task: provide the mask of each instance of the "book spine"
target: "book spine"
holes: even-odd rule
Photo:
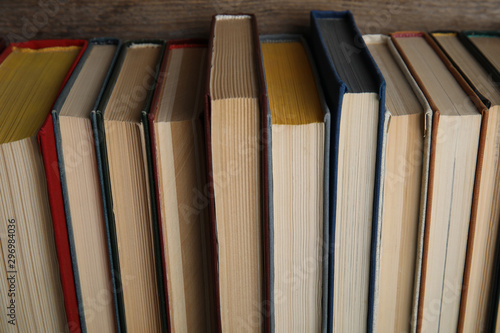
[[[69,332],[76,333],[81,332],[81,324],[79,315],[74,276],[70,251],[66,221],[64,210],[63,199],[57,155],[53,124],[51,115],[48,116],[38,134],[38,138],[41,150],[46,175],[49,200],[54,231],[54,235],[64,299]]]
[[[42,155],[47,183],[49,202],[53,224],[57,255],[64,298],[68,329],[72,333],[77,333],[81,332],[81,323],[79,315],[74,276],[72,265],[71,258],[63,199],[54,128],[51,112],[49,113],[37,135]],[[87,41],[83,40],[63,40],[49,40],[31,41],[20,43],[14,43],[10,45],[6,52],[3,52],[0,57],[1,63],[11,51],[13,46],[30,48],[34,49],[57,46],[80,46],[81,49],[67,73],[57,95],[61,93],[83,55],[88,45]]]

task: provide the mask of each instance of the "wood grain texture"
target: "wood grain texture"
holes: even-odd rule
[[[402,1],[375,0],[371,1],[365,0],[304,1],[296,0],[284,1],[270,0],[214,0],[210,1],[192,0],[147,0],[143,1],[117,0],[106,1],[98,0],[1,0],[0,5],[0,35],[5,36],[10,42],[29,39],[70,37],[87,38],[105,36],[118,37],[124,39],[147,38],[162,38],[167,39],[183,37],[208,36],[211,16],[216,13],[231,13],[252,12],[256,14],[261,33],[297,33],[306,32],[309,24],[309,11],[313,9],[328,10],[342,10],[351,9],[362,33],[387,33],[398,30],[475,29],[487,30],[500,29],[500,7],[496,0],[473,1],[451,0],[436,1],[428,0]]]

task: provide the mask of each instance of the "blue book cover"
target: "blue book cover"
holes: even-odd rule
[[[376,261],[376,253],[379,230],[379,206],[381,191],[381,164],[383,156],[383,137],[385,102],[385,82],[382,75],[370,54],[356,25],[350,11],[311,11],[311,46],[318,66],[326,101],[332,114],[331,158],[330,165],[330,201],[329,206],[330,228],[328,286],[328,311],[326,332],[334,331],[333,315],[337,306],[343,319],[335,318],[335,322],[344,321],[346,330],[371,330],[369,324],[373,315],[374,274]],[[372,107],[362,107],[363,116],[357,115],[352,121],[364,124],[355,134],[351,128],[351,135],[355,136],[368,133],[370,138],[363,142],[372,145],[373,151],[367,153],[376,155],[375,159],[362,156],[351,158],[347,154],[350,148],[343,143],[347,140],[343,135],[350,130],[346,124],[350,115],[345,113],[346,97],[351,101],[357,98],[371,98]],[[335,255],[342,247],[349,248],[353,263],[362,262],[364,272],[354,272],[348,276],[344,276],[344,284],[338,288],[360,290],[361,298],[357,298],[348,292],[339,295],[342,305],[335,306],[334,295],[336,277],[348,268],[342,268],[340,272],[336,271]],[[347,201],[356,199],[348,195],[342,198],[343,193],[338,193],[339,188],[346,189],[357,187],[363,188],[368,194],[363,203],[350,211],[343,208]],[[350,179],[347,169],[352,168],[352,163],[358,164],[368,162],[372,164],[363,166],[367,178],[364,185],[362,180]],[[338,233],[336,242],[336,234],[353,225],[358,227],[350,239],[344,239]],[[349,313],[346,305],[353,305],[356,301],[366,305],[354,313]],[[367,124],[365,117],[370,117],[372,124]],[[342,266],[346,262],[339,262],[336,264]],[[358,152],[351,150],[351,156]],[[350,167],[347,158],[352,162]],[[370,93],[371,97],[363,96]]]
[[[61,132],[60,114],[79,77],[80,73],[86,64],[91,53],[97,45],[111,45],[116,47],[114,52],[109,59],[102,59],[100,64],[109,73],[112,69],[121,43],[119,39],[111,38],[96,38],[89,41],[88,46],[86,50],[70,78],[61,93],[53,108],[52,116],[60,176],[63,197],[64,211],[66,218],[68,234],[68,240],[70,247],[70,252],[74,274],[75,286],[82,332],[86,332],[87,328],[85,310],[78,265],[76,245],[69,196],[66,169],[67,163],[72,164],[67,167],[74,169],[71,172],[78,172],[77,168],[82,164],[75,163],[75,157],[77,154],[79,159],[89,157],[83,152],[73,152],[72,156],[65,156],[68,161],[66,164],[62,144],[63,140]],[[96,76],[92,83],[100,87],[105,86],[107,76],[101,77]],[[88,118],[90,122],[90,114],[92,110],[89,107],[88,114]],[[89,102],[94,104],[95,98]],[[86,147],[91,149],[94,147]]]
[[[315,65],[313,57],[305,38],[299,35],[267,35],[260,37],[261,44],[266,43],[295,42],[301,43],[308,59],[316,85],[321,106],[323,110],[324,136],[325,143],[324,152],[324,171],[323,194],[323,239],[317,241],[321,244],[323,252],[320,255],[322,258],[321,262],[322,290],[321,306],[322,310],[320,327],[326,328],[327,302],[328,282],[328,253],[329,231],[329,220],[328,216],[329,210],[329,175],[330,149],[331,115],[325,100],[319,79],[319,75]],[[275,278],[275,257],[274,253],[275,246],[273,241],[275,233],[274,228],[273,181],[272,156],[272,126],[273,122],[270,108],[268,103],[265,116],[265,127],[269,136],[266,142],[267,165],[265,167],[268,183],[268,194],[267,198],[269,207],[268,214],[269,261],[270,289],[270,324],[271,332],[275,332],[275,290],[274,286]],[[300,269],[300,267],[296,267],[292,269]],[[276,291],[282,295],[282,291]],[[264,82],[266,80],[264,71]],[[264,69],[264,63],[261,68]]]

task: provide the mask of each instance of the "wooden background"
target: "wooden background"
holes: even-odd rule
[[[105,36],[119,37],[123,39],[144,38],[177,38],[182,37],[207,36],[211,17],[215,13],[229,12],[234,13],[251,12],[256,14],[261,33],[294,33],[305,32],[309,23],[309,11],[313,9],[330,10],[340,10],[351,9],[362,33],[386,33],[398,30],[475,29],[500,29],[500,2],[496,0],[475,1],[429,0],[402,1],[376,0],[353,1],[349,0],[318,1],[234,0],[213,0],[209,1],[193,0],[162,1],[158,0],[110,0],[0,0],[0,34],[10,42],[31,39],[69,37],[87,38]]]

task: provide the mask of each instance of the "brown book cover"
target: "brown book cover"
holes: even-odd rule
[[[463,279],[458,332],[462,332],[472,330],[492,330],[491,315],[488,303],[494,298],[497,277],[494,266],[494,246],[498,243],[497,230],[499,209],[496,191],[490,192],[497,184],[495,174],[490,175],[489,170],[495,170],[498,160],[498,148],[495,143],[500,123],[496,120],[500,107],[498,100],[498,88],[491,89],[498,86],[500,79],[500,74],[496,68],[472,41],[474,37],[498,38],[500,35],[493,32],[476,32],[468,31],[459,33],[454,31],[437,31],[429,34],[454,66],[488,108],[481,131],[485,143],[482,174],[477,176],[475,180],[475,189],[477,194],[482,191],[483,195],[474,195],[467,248],[467,253]],[[456,41],[460,46],[465,58],[457,55],[449,43],[445,43],[446,39]],[[469,60],[475,61],[474,66],[466,66]],[[474,71],[480,71],[476,76]]]
[[[214,290],[216,325],[218,333],[222,331],[220,300],[219,274],[217,228],[214,191],[214,177],[212,163],[211,130],[211,106],[210,79],[214,42],[214,34],[216,18],[225,14],[218,14],[213,16],[211,26],[208,53],[207,79],[205,99],[205,109],[204,114],[206,143],[208,182],[207,186],[208,192],[211,235],[211,241],[213,254]],[[255,65],[258,70],[257,76],[260,122],[260,144],[261,170],[267,170],[268,160],[267,144],[268,134],[264,129],[266,128],[267,100],[265,92],[264,79],[264,74],[262,66],[260,45],[257,22],[254,14],[230,14],[233,16],[250,16],[252,23],[252,37]],[[270,333],[270,326],[269,315],[270,307],[269,300],[270,296],[269,281],[269,256],[268,215],[268,178],[265,172],[260,172],[261,193],[260,197],[262,225],[261,227],[264,247],[263,252],[264,273],[263,280],[263,301],[259,308],[264,320],[264,330]]]
[[[422,266],[416,268],[419,272],[421,269],[421,280],[416,293],[414,303],[419,305],[417,312],[412,320],[412,331],[420,332],[422,328],[424,298],[426,282],[426,268],[429,255],[428,250],[430,225],[434,222],[431,219],[433,190],[435,181],[435,171],[436,153],[437,135],[441,113],[419,76],[419,74],[412,65],[399,43],[397,38],[414,37],[423,37],[450,72],[463,90],[469,97],[472,102],[482,116],[481,127],[486,126],[488,118],[488,111],[481,100],[463,78],[439,47],[429,35],[424,32],[412,31],[396,32],[391,35],[392,40],[397,49],[417,83],[426,97],[433,112],[432,128],[431,151],[429,171],[428,198],[427,196],[426,226],[424,233],[424,244]],[[481,173],[484,150],[485,138],[484,131],[480,133],[475,178],[477,180]],[[473,194],[473,198],[477,196],[478,189],[475,185]],[[477,202],[473,200],[472,212],[474,213]],[[474,221],[472,218],[469,224],[473,225]]]

